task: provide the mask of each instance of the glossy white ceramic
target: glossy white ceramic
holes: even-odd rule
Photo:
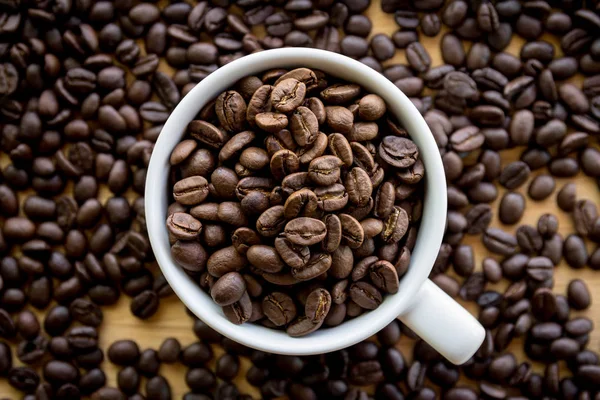
[[[391,82],[374,70],[353,59],[332,52],[302,48],[285,48],[259,52],[234,61],[220,68],[202,81],[179,103],[166,122],[153,150],[146,181],[145,208],[148,231],[153,250],[163,273],[177,295],[194,314],[220,333],[247,346],[269,352],[293,355],[306,355],[324,353],[347,347],[373,335],[397,317],[451,361],[458,364],[466,362],[479,347],[484,337],[484,329],[471,315],[427,278],[435,260],[444,232],[447,204],[445,175],[438,149],[433,137],[423,118],[408,98]],[[386,101],[388,108],[408,131],[419,148],[426,172],[423,214],[409,270],[402,280],[397,294],[387,296],[379,308],[332,328],[323,328],[312,334],[299,338],[291,338],[284,332],[263,327],[257,324],[235,325],[226,319],[221,310],[171,258],[169,241],[165,225],[168,202],[167,190],[170,153],[183,136],[187,125],[204,105],[241,78],[275,68],[291,68],[301,66],[316,69],[359,84],[369,92],[378,94]]]

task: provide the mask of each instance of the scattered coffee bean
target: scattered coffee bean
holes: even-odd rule
[[[528,190],[528,194],[531,199],[538,201],[543,200],[550,196],[554,190],[555,186],[555,182],[553,178],[549,175],[539,175],[531,181]]]
[[[118,365],[131,365],[135,364],[138,360],[140,354],[138,346],[134,341],[130,340],[122,340],[112,343],[108,350],[108,357],[110,361]]]
[[[571,307],[577,310],[582,310],[588,308],[591,303],[591,296],[588,289],[586,285],[582,280],[577,279],[570,282],[567,289],[567,296],[569,303]]]
[[[499,207],[499,211],[498,213],[500,221],[505,224],[513,224],[519,221],[523,215],[525,210],[525,199],[520,193],[514,192],[506,192],[502,198]]]

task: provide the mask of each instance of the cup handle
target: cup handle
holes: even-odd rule
[[[478,350],[484,339],[485,331],[481,325],[470,313],[428,278],[417,293],[411,305],[404,313],[399,316],[400,320],[442,355],[454,364],[458,365],[464,363]]]

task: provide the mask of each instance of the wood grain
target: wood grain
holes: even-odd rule
[[[163,299],[158,313],[147,321],[141,321],[132,316],[129,309],[129,298],[123,295],[115,306],[103,308],[104,320],[100,330],[100,345],[105,351],[111,342],[120,339],[133,339],[144,349],[149,347],[157,349],[166,337],[175,337],[185,346],[197,340],[192,331],[192,321],[181,302],[176,298]],[[557,208],[555,204],[555,193],[567,182],[576,182],[578,198],[586,198],[598,203],[600,199],[597,183],[593,180],[581,174],[571,179],[558,179],[556,192],[545,201],[537,202],[527,199],[528,210],[520,222],[535,225],[539,216],[545,213],[553,213],[558,216],[560,223],[560,233],[565,236],[574,231],[571,217]],[[555,293],[565,294],[566,288],[571,279],[584,279],[590,289],[594,299],[600,299],[600,274],[587,268],[580,270],[572,270],[563,262],[555,271]],[[170,382],[174,399],[182,397],[188,390],[184,380],[187,369],[180,365],[162,365],[160,371]],[[373,22],[373,33],[385,33],[390,35],[398,29],[392,15],[384,14],[380,9],[377,1],[366,12]],[[441,64],[439,44],[443,32],[434,39],[421,35],[421,41],[431,54],[433,65]],[[250,394],[255,398],[260,398],[260,393],[243,379],[250,364],[249,360],[243,359],[241,370],[236,381],[241,392]],[[489,254],[482,245],[478,236],[465,237],[464,243],[472,245],[475,250],[478,271],[481,267],[481,261]],[[584,315],[592,319],[597,327],[600,327],[600,302],[596,302],[588,311],[574,313],[573,315]],[[116,375],[119,368],[106,361],[101,365],[107,376],[109,385],[116,386]],[[3,378],[0,382],[0,397],[19,398],[23,395],[11,388]],[[411,360],[413,341],[403,337],[397,346],[407,359]],[[515,340],[509,350],[515,353],[519,361],[527,360],[522,349],[523,340]],[[502,152],[502,162],[506,163],[518,159],[522,149],[514,149]],[[588,348],[600,352],[600,329],[592,333]],[[507,51],[517,55],[523,42],[521,38],[513,38]],[[395,57],[384,64],[406,63],[404,51],[397,51]],[[503,226],[495,217],[492,224],[513,233],[517,226]],[[224,352],[218,346],[213,346],[215,356],[209,366],[214,367],[215,359]],[[488,285],[489,289],[502,290],[506,287],[507,281],[496,285]],[[104,187],[100,194],[103,203],[110,194]],[[464,304],[475,315],[477,311],[475,304]],[[543,370],[543,365],[533,362],[534,370],[539,372]],[[475,383],[463,377],[460,382],[474,387]],[[4,154],[0,159],[0,165],[4,166],[9,162]],[[170,68],[163,62],[160,69],[169,73]],[[526,195],[527,183],[518,190]],[[556,43],[556,39],[548,36],[547,40]],[[498,200],[492,206],[497,210]],[[545,171],[535,171],[534,176]],[[15,358],[15,363],[19,366],[19,361]],[[371,393],[374,388],[367,388]],[[499,200],[503,192],[501,188]],[[129,194],[132,199],[136,195]]]

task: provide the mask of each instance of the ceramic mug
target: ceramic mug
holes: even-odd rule
[[[345,56],[321,50],[302,48],[283,48],[255,53],[236,60],[220,68],[199,83],[181,100],[164,125],[153,151],[147,173],[145,196],[146,221],[151,245],[162,272],[176,294],[195,315],[221,334],[246,346],[272,353],[291,355],[309,355],[329,352],[350,346],[371,336],[395,319],[399,319],[446,358],[457,365],[465,362],[476,352],[483,340],[485,331],[475,318],[431,281],[428,277],[437,255],[445,229],[447,202],[445,174],[437,145],[425,121],[410,100],[391,82],[373,69]],[[394,114],[419,148],[425,167],[425,194],[422,217],[415,247],[412,253],[410,268],[401,280],[397,294],[385,296],[383,303],[376,309],[335,327],[320,329],[309,335],[297,338],[288,336],[285,332],[250,323],[236,325],[228,321],[219,306],[173,261],[165,222],[167,217],[168,197],[169,158],[172,151],[182,138],[188,124],[205,104],[232,86],[241,78],[275,68],[292,68],[301,66],[319,70],[360,85],[367,91],[381,96],[387,104],[388,110]]]

